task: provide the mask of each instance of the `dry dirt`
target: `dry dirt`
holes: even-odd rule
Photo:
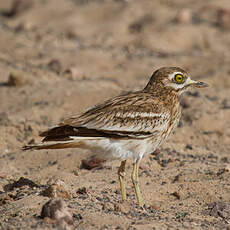
[[[185,0],[39,0],[5,1],[1,0],[0,5],[0,176],[0,229],[52,229],[58,226],[48,218],[41,219],[42,206],[50,199],[44,191],[51,183],[62,187],[60,192],[51,191],[50,196],[62,196],[73,215],[73,221],[63,228],[88,230],[95,229],[224,229],[230,229],[230,38],[230,0]],[[82,159],[89,160],[90,153],[84,150],[74,149],[46,151],[31,151],[23,152],[20,148],[25,144],[39,141],[38,133],[67,117],[80,112],[90,106],[125,91],[139,89],[145,85],[153,71],[162,66],[179,66],[188,70],[194,79],[205,81],[211,86],[207,89],[187,93],[182,97],[183,115],[179,126],[158,153],[145,158],[141,163],[140,182],[146,204],[145,211],[137,207],[130,177],[132,163],[130,161],[127,168],[127,183],[128,201],[121,204],[117,172],[119,162],[108,162],[95,169],[89,170],[81,167]]]

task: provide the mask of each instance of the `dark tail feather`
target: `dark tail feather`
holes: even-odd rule
[[[81,142],[69,142],[67,143],[43,143],[31,145],[26,145],[22,147],[23,152],[24,151],[28,150],[32,150],[49,149],[55,149],[72,148],[81,148],[83,147]]]

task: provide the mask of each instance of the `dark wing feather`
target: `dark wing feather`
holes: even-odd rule
[[[39,135],[43,137],[44,137],[43,142],[50,141],[64,141],[73,140],[73,136],[80,137],[100,137],[113,138],[117,138],[138,137],[149,135],[152,133],[146,132],[141,132],[117,131],[108,131],[104,130],[90,129],[83,127],[75,127],[66,125],[64,126],[59,126],[44,132]]]

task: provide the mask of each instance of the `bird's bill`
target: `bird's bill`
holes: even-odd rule
[[[198,88],[204,88],[209,86],[209,85],[203,82],[197,81],[191,80],[193,79],[188,79],[187,84],[189,86],[195,87]]]

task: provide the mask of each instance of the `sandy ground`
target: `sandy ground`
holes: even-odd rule
[[[130,229],[230,229],[230,64],[230,0],[214,0],[210,1],[180,0],[141,0],[26,0],[20,1],[0,1],[0,185],[0,229],[53,229],[58,225],[65,229]],[[179,126],[158,153],[145,158],[141,163],[140,182],[147,208],[143,211],[137,207],[130,177],[132,163],[128,162],[127,173],[127,184],[128,200],[124,203],[119,202],[121,198],[117,176],[118,162],[107,162],[102,166],[89,170],[81,166],[83,159],[87,160],[91,156],[88,151],[76,149],[45,151],[32,151],[24,152],[19,149],[25,144],[39,141],[38,133],[67,117],[80,112],[90,106],[125,91],[143,88],[153,71],[162,66],[179,66],[188,70],[195,79],[205,81],[211,86],[207,89],[187,93],[182,97],[183,115]],[[47,195],[60,197],[65,201],[74,217],[68,224],[58,223],[48,218],[42,219],[41,214],[42,207],[49,199],[44,191],[52,184],[57,189]]]

